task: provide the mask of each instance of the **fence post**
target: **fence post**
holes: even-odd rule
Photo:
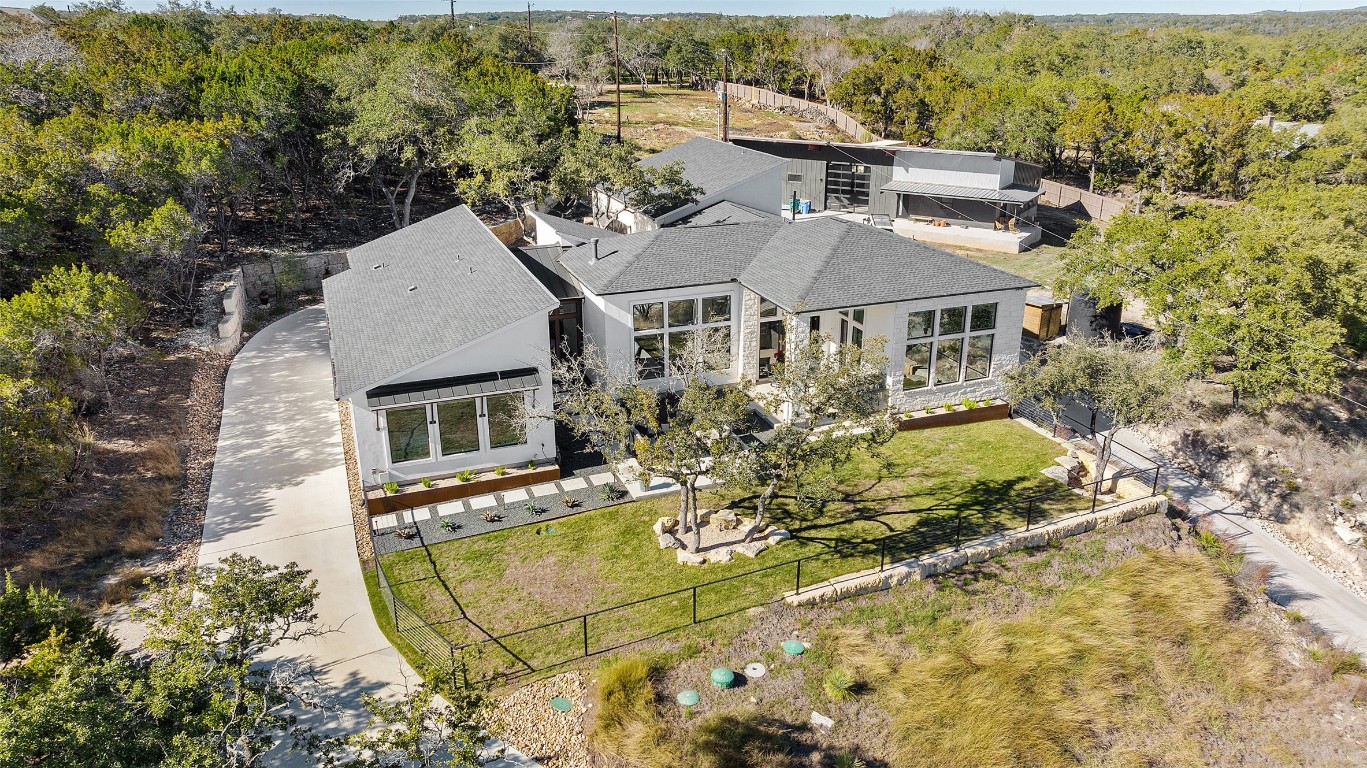
[[[1154,473],[1154,477],[1151,494],[1156,496],[1158,493],[1159,482],[1161,467],[1155,462]]]
[[[955,547],[957,551],[960,547],[962,529],[963,515],[963,511],[959,510],[957,514],[956,526]]]
[[[1026,531],[1030,530],[1032,522],[1033,502],[1033,498],[1027,501],[1027,520]]]
[[[889,537],[885,536],[880,538],[880,563],[879,570],[880,574],[884,570],[886,559],[886,540]]]
[[[796,562],[796,580],[794,593],[797,594],[801,592],[801,574],[802,560],[800,557]]]
[[[697,586],[692,587],[692,623],[695,624],[698,622],[697,615]]]
[[[1099,479],[1093,483],[1094,487],[1091,505],[1091,512],[1093,513],[1096,511],[1100,485],[1102,481]]]
[[[583,647],[583,654],[586,659],[589,655],[589,646],[587,630],[587,621],[588,615],[586,614],[582,616]]]

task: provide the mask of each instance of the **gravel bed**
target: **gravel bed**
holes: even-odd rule
[[[411,538],[400,537],[396,532],[407,526],[376,533],[372,540],[375,554],[386,554],[489,533],[500,530],[529,525],[542,524],[592,510],[628,503],[632,500],[620,483],[613,483],[621,495],[615,501],[603,501],[598,495],[600,485],[544,497],[534,497],[530,500],[538,511],[534,513],[528,510],[526,501],[502,503],[505,492],[491,494],[501,502],[498,506],[483,510],[469,510],[442,517],[437,517],[435,506],[417,508],[430,510],[432,517],[414,524],[419,534]],[[564,495],[578,500],[579,504],[573,508],[567,507],[560,501]],[[488,511],[502,518],[492,522],[482,518]],[[543,529],[545,533],[554,535],[554,525],[548,525]],[[449,522],[449,529],[442,526]]]
[[[349,403],[344,400],[338,400],[338,406],[342,437],[344,458],[357,552],[362,561],[372,560],[375,554],[371,542],[368,511],[365,504],[363,488],[360,478],[358,464],[354,450],[353,421]]]
[[[582,672],[572,671],[521,687],[487,706],[482,714],[486,728],[491,733],[548,768],[586,768],[589,764],[584,722],[586,713],[586,688]],[[551,707],[550,700],[558,695],[567,699],[573,704],[569,712],[561,713]]]

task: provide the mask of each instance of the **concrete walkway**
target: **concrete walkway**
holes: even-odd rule
[[[1299,611],[1317,629],[1342,647],[1367,655],[1367,602],[1315,566],[1269,531],[1261,521],[1248,517],[1243,509],[1206,486],[1196,477],[1176,466],[1154,448],[1140,434],[1123,429],[1116,438],[1115,457],[1138,467],[1150,467],[1157,462],[1162,468],[1161,486],[1168,486],[1174,498],[1185,503],[1194,517],[1207,520],[1214,531],[1237,542],[1243,549],[1247,560],[1272,564],[1276,568],[1267,584],[1267,595],[1279,605]]]
[[[223,412],[199,558],[200,565],[211,565],[230,552],[256,556],[268,564],[298,563],[318,580],[319,597],[316,606],[320,624],[338,631],[278,647],[276,658],[309,663],[318,670],[319,681],[327,692],[333,712],[301,712],[301,720],[326,733],[351,732],[367,724],[361,694],[395,697],[421,681],[379,630],[371,609],[356,551],[337,406],[333,398],[326,316],[321,306],[294,313],[262,330],[239,352],[226,377]],[[489,765],[535,765],[514,760]]]

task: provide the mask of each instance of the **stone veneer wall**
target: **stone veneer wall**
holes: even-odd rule
[[[938,575],[971,563],[980,563],[1013,551],[1044,546],[1051,542],[1088,532],[1100,528],[1117,525],[1154,513],[1167,513],[1168,498],[1158,495],[1117,504],[1090,514],[1084,514],[1025,530],[1019,530],[988,536],[965,545],[957,550],[944,550],[924,557],[911,559],[892,564],[881,571],[874,569],[848,574],[803,590],[799,593],[786,593],[784,600],[791,605],[811,605],[829,602],[860,594],[875,592]]]
[[[759,373],[759,316],[761,297],[755,292],[743,288],[740,324],[740,369],[742,378],[749,381],[757,381]]]

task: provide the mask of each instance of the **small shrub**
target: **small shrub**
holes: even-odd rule
[[[608,484],[598,487],[597,494],[599,499],[605,502],[610,502],[618,500],[623,494],[623,490],[614,484]]]
[[[1356,505],[1351,497],[1344,497],[1340,499],[1339,504],[1342,508],[1347,509],[1353,509]]]
[[[954,408],[954,403],[946,403],[943,407],[945,412],[953,412]]]
[[[536,469],[536,464],[534,460],[527,462],[526,468],[529,472]]]
[[[423,477],[420,481],[423,488],[428,489],[433,488],[433,481],[427,477]]]
[[[926,414],[930,414],[934,413],[936,407],[932,406],[928,406],[924,409]]]
[[[534,502],[529,500],[523,506],[525,512],[531,516],[538,516],[544,512],[544,509]]]
[[[476,477],[476,473],[471,470],[463,470],[455,474],[456,479],[463,483],[467,483],[473,481]]]
[[[689,752],[695,757],[694,765],[700,768],[785,768],[798,765],[792,753],[792,743],[788,734],[793,729],[790,724],[764,717],[753,711],[712,714],[697,724],[688,743]]]
[[[497,476],[502,476],[506,475],[508,471],[507,468],[501,466],[494,468],[493,473]]]
[[[482,513],[481,517],[485,522],[494,523],[502,521],[505,518],[501,515],[491,511],[487,511]]]
[[[462,525],[450,519],[443,519],[440,524],[440,528],[448,532],[453,532],[461,529]]]
[[[965,398],[962,402],[963,407],[966,409],[974,409],[978,407],[977,401],[970,399]]]
[[[563,495],[560,500],[562,505],[567,509],[573,509],[579,506],[581,502],[575,497],[568,495]]]
[[[1356,653],[1332,646],[1326,647],[1313,646],[1308,650],[1311,659],[1324,665],[1327,671],[1334,677],[1347,674],[1359,674],[1365,669],[1361,657]]]
[[[867,768],[865,761],[852,752],[842,752],[835,755],[832,759],[830,763],[831,768]]]
[[[1288,609],[1285,613],[1286,619],[1292,623],[1301,623],[1306,621],[1306,617],[1302,612],[1297,609]]]
[[[827,672],[823,680],[823,691],[828,698],[838,702],[852,701],[857,695],[857,682],[853,674],[846,670],[839,668],[833,668]]]
[[[399,493],[400,488],[398,483],[394,481],[390,481],[383,484],[383,490],[388,495],[394,495]]]
[[[605,665],[597,673],[597,705],[587,735],[590,743],[603,752],[649,768],[664,768],[678,763],[668,746],[668,735],[655,704],[655,692],[650,680],[651,670],[647,660],[639,656],[630,656]]]

